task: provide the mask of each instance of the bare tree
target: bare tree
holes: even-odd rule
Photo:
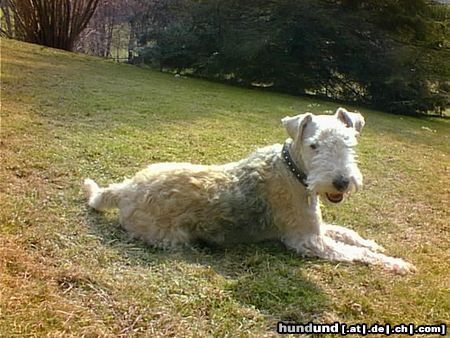
[[[86,28],[82,32],[75,48],[79,51],[93,55],[104,57],[111,57],[111,42],[113,33],[116,23],[117,4],[120,1],[108,0],[100,0],[96,11]]]
[[[95,11],[98,4],[99,0],[6,0],[7,4],[7,9],[11,11],[13,17],[14,27],[14,37],[24,41],[66,50],[72,50],[76,41],[80,34],[87,25]]]
[[[147,11],[148,3],[149,0],[142,1],[136,0],[100,0],[96,11],[86,28],[81,34],[76,46],[77,51],[103,57],[113,57],[113,50],[115,50],[115,59],[125,59],[124,52],[134,49],[136,42],[136,36],[137,18]]]

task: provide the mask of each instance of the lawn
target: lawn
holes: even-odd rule
[[[101,184],[117,181],[150,163],[166,161],[187,161],[206,164],[234,161],[265,145],[283,142],[286,136],[280,124],[280,118],[305,111],[320,112],[337,109],[336,103],[236,88],[194,79],[182,78],[132,66],[3,39],[1,43],[1,76],[0,259],[0,337],[45,336],[57,337],[132,336],[234,336],[265,337],[276,336],[275,325],[280,320],[302,322],[391,323],[450,324],[450,308],[450,122],[443,119],[402,117],[356,107],[366,117],[366,126],[359,145],[360,166],[365,178],[365,189],[337,207],[324,205],[324,220],[348,226],[385,246],[389,255],[401,257],[416,265],[418,272],[412,275],[400,276],[360,264],[340,264],[298,257],[276,242],[225,249],[195,248],[178,251],[161,251],[129,238],[119,227],[116,211],[101,214],[88,210],[80,188],[84,177],[91,177]]]

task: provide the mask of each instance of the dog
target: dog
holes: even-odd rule
[[[361,190],[363,178],[356,161],[355,147],[366,121],[361,114],[339,108],[334,115],[316,115],[309,113],[285,117],[281,121],[289,137],[283,145],[277,144],[259,149],[248,157],[236,162],[220,165],[196,165],[188,163],[165,163],[153,164],[136,174],[133,178],[101,188],[91,179],[85,179],[84,190],[90,207],[100,211],[117,207],[120,211],[120,224],[134,236],[154,246],[165,248],[187,245],[200,241],[222,246],[271,240],[279,240],[302,256],[316,257],[332,261],[357,262],[381,266],[400,275],[415,271],[415,267],[401,259],[387,256],[382,253],[384,249],[373,241],[365,239],[354,231],[338,225],[324,223],[321,216],[320,199],[338,205],[350,192]]]

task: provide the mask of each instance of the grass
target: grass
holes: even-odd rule
[[[405,258],[418,266],[418,273],[404,277],[390,274],[376,268],[355,264],[339,264],[312,259],[301,259],[277,243],[245,246],[224,250],[196,248],[177,252],[164,252],[130,239],[119,227],[116,212],[98,214],[87,209],[79,187],[84,177],[91,177],[104,184],[129,176],[149,163],[165,161],[188,161],[207,164],[233,161],[245,156],[259,146],[282,142],[285,136],[279,122],[283,116],[305,111],[320,112],[337,108],[335,103],[235,88],[193,79],[181,78],[90,57],[2,39],[2,81],[0,197],[0,337],[44,336],[218,336],[271,337],[277,320],[360,323],[449,323],[450,297],[448,277],[450,273],[449,181],[450,125],[447,119],[401,117],[360,108],[368,121],[359,147],[361,168],[365,176],[365,190],[338,207],[324,207],[324,220],[345,224],[385,246],[389,254]]]

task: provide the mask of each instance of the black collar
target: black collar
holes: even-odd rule
[[[284,143],[282,151],[282,157],[284,161],[288,167],[290,171],[297,179],[300,183],[306,187],[307,187],[307,182],[306,184],[307,176],[294,162],[289,152],[289,147],[287,143]]]

